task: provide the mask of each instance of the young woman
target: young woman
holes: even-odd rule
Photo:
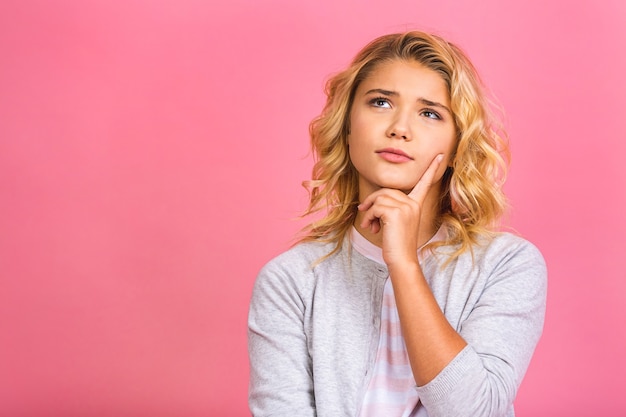
[[[325,216],[308,227],[299,243],[267,264],[256,279],[249,312],[249,349],[251,369],[249,403],[254,416],[379,416],[383,417],[404,416],[514,416],[513,401],[542,330],[546,295],[546,268],[539,250],[522,238],[493,229],[506,204],[501,189],[505,168],[506,146],[494,127],[477,73],[465,55],[454,45],[438,37],[417,31],[380,37],[365,47],[347,69],[328,80],[327,101],[322,114],[311,123],[310,134],[316,159],[312,180],[305,183],[310,191],[309,213],[325,209]]]

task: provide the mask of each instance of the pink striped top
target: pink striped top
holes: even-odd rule
[[[360,417],[427,417],[427,412],[421,404],[415,388],[416,384],[411,369],[403,337],[391,281],[387,279],[384,289],[380,325],[380,337],[378,349],[372,375],[361,409]],[[364,256],[384,265],[381,249],[364,238],[356,229],[352,227],[351,238],[353,248]],[[442,227],[430,241],[438,240],[442,238],[443,229]],[[418,254],[420,262],[429,254],[421,251]]]

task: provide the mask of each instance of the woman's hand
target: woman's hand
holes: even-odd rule
[[[384,262],[391,268],[395,265],[405,265],[409,263],[417,263],[417,251],[419,246],[420,226],[426,197],[434,182],[435,175],[443,159],[443,154],[439,154],[433,160],[411,192],[406,194],[399,190],[383,188],[371,194],[358,206],[358,210],[365,212],[360,225],[363,229],[368,229],[375,234],[382,230],[382,245]]]

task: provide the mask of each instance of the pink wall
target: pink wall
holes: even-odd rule
[[[247,305],[255,273],[266,260],[286,248],[301,222],[291,221],[305,205],[305,195],[299,183],[309,175],[307,123],[321,109],[323,78],[345,65],[360,46],[379,34],[411,28],[434,30],[463,45],[507,110],[514,160],[507,190],[514,206],[510,224],[541,247],[550,268],[550,293],[545,333],[518,398],[518,416],[626,416],[623,382],[626,371],[626,172],[624,164],[626,149],[626,31],[626,3],[620,0],[501,1],[443,0],[432,2],[417,0],[395,2],[242,0],[232,2],[127,0],[14,0],[0,4],[0,416],[207,416],[246,416],[247,364],[245,333]]]

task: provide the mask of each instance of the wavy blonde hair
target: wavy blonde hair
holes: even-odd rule
[[[506,200],[501,189],[507,171],[509,152],[504,133],[493,117],[482,83],[473,65],[458,47],[438,36],[416,31],[391,34],[376,38],[358,53],[348,68],[329,79],[325,89],[327,100],[322,112],[309,126],[314,163],[311,180],[302,182],[309,192],[310,200],[304,216],[326,210],[325,216],[304,228],[299,242],[314,241],[336,244],[327,257],[338,251],[345,236],[356,218],[358,199],[358,173],[350,161],[347,143],[351,109],[356,89],[380,64],[395,60],[414,61],[440,74],[447,86],[458,138],[453,163],[443,175],[438,222],[447,226],[448,236],[446,241],[432,244],[431,248],[443,245],[457,245],[453,258],[471,248],[481,236],[491,236],[506,207]]]

